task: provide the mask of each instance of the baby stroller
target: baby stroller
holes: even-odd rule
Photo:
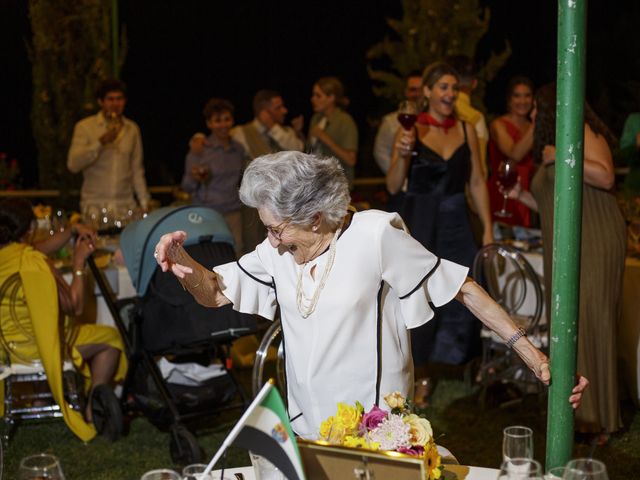
[[[108,284],[96,267],[94,274],[108,304],[115,321],[125,340],[129,362],[129,370],[122,390],[125,409],[140,410],[158,428],[171,431],[170,452],[173,461],[178,464],[197,463],[201,458],[201,451],[193,434],[187,429],[186,424],[229,408],[248,405],[248,399],[232,373],[229,351],[232,342],[242,336],[252,334],[256,331],[255,317],[235,312],[230,305],[215,309],[201,307],[182,287],[172,273],[163,273],[157,265],[153,255],[155,246],[163,234],[175,230],[185,230],[189,236],[183,247],[192,257],[208,268],[235,260],[232,236],[221,215],[211,209],[197,206],[161,207],[142,220],[129,225],[121,234],[120,244],[128,270],[139,297],[116,302]],[[240,402],[232,403],[239,393]]]

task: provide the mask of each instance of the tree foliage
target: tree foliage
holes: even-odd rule
[[[401,19],[387,19],[388,26],[394,31],[394,36],[387,36],[368,51],[369,77],[376,82],[373,89],[375,95],[397,102],[403,98],[404,86],[404,78],[413,71],[420,70],[431,63],[440,60],[450,55],[462,54],[475,59],[478,44],[489,28],[490,12],[488,8],[481,9],[477,0],[403,0],[403,15]],[[478,72],[478,87],[473,95],[478,99],[483,99],[485,84],[495,76],[512,52],[508,43],[502,52],[492,54]]]
[[[111,48],[111,0],[29,0],[29,14],[32,32],[32,40],[28,48],[32,65],[33,93],[31,117],[33,133],[38,151],[39,181],[41,186],[66,190],[78,185],[79,177],[70,175],[66,167],[66,158],[75,122],[96,110],[94,92],[98,83],[111,75],[113,71]],[[124,35],[119,42],[124,43]],[[125,58],[122,53],[120,63]]]

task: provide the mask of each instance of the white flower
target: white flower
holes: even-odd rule
[[[380,443],[380,449],[385,450],[396,450],[402,447],[409,447],[411,444],[410,425],[404,422],[401,416],[392,414],[385,418],[376,428],[369,433],[369,441]]]

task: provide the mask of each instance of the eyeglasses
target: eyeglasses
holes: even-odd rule
[[[264,226],[268,234],[271,234],[272,237],[280,242],[283,234],[286,229],[290,224],[290,220],[285,220],[279,224],[275,226]]]

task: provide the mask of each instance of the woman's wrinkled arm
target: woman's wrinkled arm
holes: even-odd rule
[[[500,336],[505,342],[519,330],[509,315],[488,295],[486,291],[470,278],[466,279],[456,298],[462,303],[486,326]],[[549,384],[550,379],[549,360],[542,352],[532,345],[525,335],[514,343],[513,348],[542,383]]]
[[[219,307],[230,303],[229,299],[223,295],[218,282],[216,274],[201,265],[188,255],[182,246],[187,237],[185,231],[176,231],[162,236],[155,248],[154,255],[163,272],[171,271],[178,279],[183,287],[193,295],[197,302],[204,306],[213,307]]]
[[[463,304],[485,325],[500,336],[505,342],[518,332],[518,328],[508,314],[490,297],[486,291],[470,278],[468,277],[455,298]],[[551,380],[551,375],[548,358],[530,342],[526,336],[521,336],[512,347],[525,363],[533,372],[539,380],[548,386]],[[578,375],[577,381],[568,400],[574,409],[580,406],[583,392],[590,382],[584,377]]]

